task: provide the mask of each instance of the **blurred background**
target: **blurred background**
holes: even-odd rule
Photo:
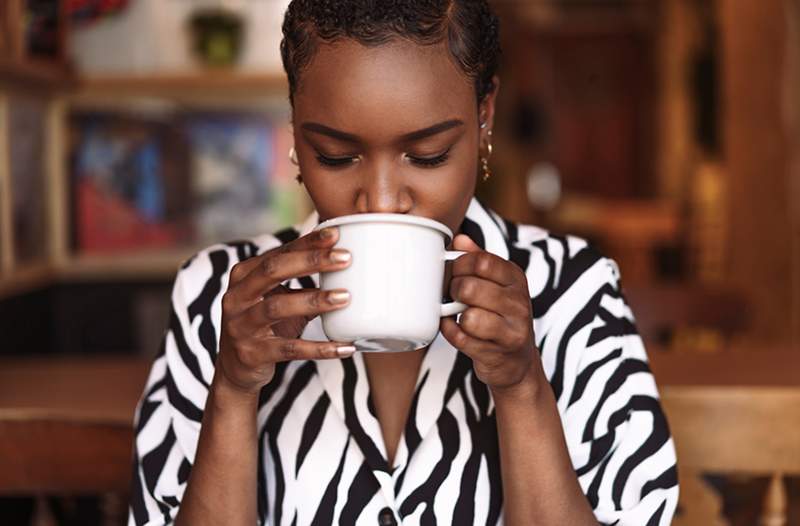
[[[681,485],[680,525],[800,525],[800,0],[492,0],[501,20],[504,51],[491,180],[479,185],[478,196],[507,218],[587,238],[620,264],[624,290],[647,346],[678,448]],[[171,282],[181,262],[202,246],[271,231],[303,219],[312,208],[286,155],[291,143],[287,89],[278,51],[285,0],[3,0],[0,4],[0,524],[124,524],[133,410],[168,320]]]

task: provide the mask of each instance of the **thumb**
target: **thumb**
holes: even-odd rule
[[[474,252],[482,250],[473,240],[466,235],[462,234],[458,234],[454,239],[453,244],[453,249],[469,252]]]

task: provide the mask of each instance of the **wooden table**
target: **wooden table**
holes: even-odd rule
[[[35,411],[62,416],[125,422],[131,421],[136,404],[141,393],[151,364],[150,360],[136,357],[89,357],[75,358],[37,357],[33,358],[0,358],[0,415],[22,410]],[[739,388],[778,387],[800,388],[800,350],[780,347],[761,351],[742,349],[712,353],[666,352],[655,349],[649,352],[650,363],[663,397],[668,399],[692,388],[708,389],[722,387]]]
[[[759,349],[752,347],[743,347],[721,350],[716,352],[666,351],[656,348],[648,350],[651,368],[660,387],[667,393],[677,387],[697,386],[704,387],[800,387],[800,349],[792,349],[788,346],[775,345]]]
[[[673,526],[722,524],[722,498],[701,478],[704,473],[760,475],[772,477],[758,513],[758,522],[765,526],[784,526],[788,516],[800,514],[796,505],[793,510],[783,480],[784,475],[800,476],[800,349],[767,346],[761,350],[752,349],[732,349],[714,353],[649,351],[651,367],[659,385],[663,405],[677,450],[683,514],[675,519]],[[743,502],[751,502],[756,495],[750,495]]]
[[[122,357],[85,357],[77,358],[38,357],[34,358],[0,358],[0,417],[6,417],[21,412],[95,421],[132,422],[135,407],[144,387],[151,362],[142,358]]]
[[[657,380],[678,452],[682,508],[692,510],[695,499],[699,499],[701,510],[696,516],[676,520],[675,525],[712,524],[721,511],[721,502],[695,475],[705,466],[740,469],[772,467],[776,458],[784,475],[800,470],[800,350],[778,347],[760,350],[736,349],[716,353],[666,352],[653,349],[649,352],[651,367]],[[0,424],[31,414],[83,422],[99,422],[129,427],[150,368],[150,360],[129,357],[41,358],[0,359]],[[120,487],[128,482],[129,448],[133,430],[127,427],[118,452],[106,464],[119,464],[118,469],[101,481],[105,486]],[[778,473],[766,498],[763,515],[769,524],[780,525],[787,509],[787,497]],[[70,476],[55,482],[67,485],[75,475],[65,468]],[[92,488],[89,477],[96,477],[96,473],[88,473],[84,487]]]

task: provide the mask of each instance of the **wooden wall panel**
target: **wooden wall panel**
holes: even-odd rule
[[[791,217],[792,189],[789,167],[789,141],[784,116],[784,99],[782,91],[788,44],[786,19],[789,0],[762,2],[744,2],[737,0],[719,0],[722,57],[723,151],[729,190],[729,233],[727,271],[731,283],[742,287],[752,299],[754,316],[752,335],[759,340],[790,340],[792,321],[796,315],[792,313],[792,286],[793,266],[791,248],[793,237]]]

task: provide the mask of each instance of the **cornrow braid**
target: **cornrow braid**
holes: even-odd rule
[[[397,38],[406,39],[421,45],[432,45],[446,41],[452,56],[466,76],[473,81],[478,104],[495,89],[492,80],[497,68],[500,52],[498,19],[491,10],[486,0],[292,0],[286,12],[282,28],[283,36],[280,49],[284,68],[288,76],[290,103],[298,87],[302,71],[312,60],[320,43],[327,43],[346,38],[352,39],[366,46],[378,46]]]

